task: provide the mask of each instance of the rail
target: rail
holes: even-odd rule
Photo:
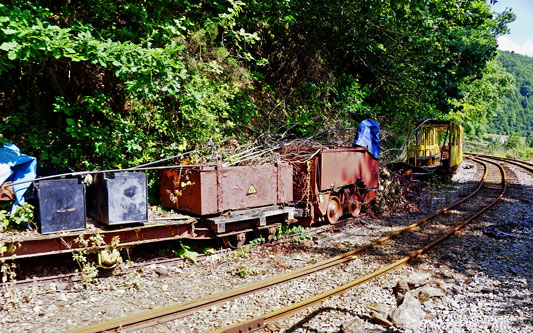
[[[501,165],[484,159],[478,158],[478,160],[486,166],[485,161],[496,165],[500,170],[502,177],[502,188],[501,192],[496,199],[482,209],[478,211],[467,219],[460,223],[438,238],[419,249],[385,267],[357,279],[349,283],[334,289],[293,305],[252,319],[229,327],[214,332],[225,332],[229,333],[240,332],[250,332],[258,330],[269,324],[273,324],[302,310],[313,306],[327,298],[340,293],[404,264],[410,260],[417,257],[432,247],[446,239],[494,206],[503,196],[507,189],[506,176],[505,171]]]
[[[251,294],[266,288],[316,272],[329,268],[343,264],[354,259],[356,254],[366,249],[384,242],[407,231],[411,230],[441,214],[445,213],[476,195],[482,187],[487,174],[487,168],[485,167],[482,179],[477,187],[471,194],[464,198],[443,209],[437,211],[432,215],[417,221],[412,224],[390,234],[375,241],[343,254],[310,266],[279,276],[247,285],[239,288],[214,294],[203,298],[148,311],[130,316],[92,325],[74,330],[71,332],[97,332],[116,329],[121,329],[125,330],[145,328],[164,322],[181,318],[205,308],[246,295]],[[333,291],[334,294],[341,291]],[[279,315],[273,315],[275,319]],[[254,322],[253,326],[260,322]],[[358,279],[359,283],[363,282]]]

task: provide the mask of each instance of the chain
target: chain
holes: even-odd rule
[[[309,205],[311,182],[311,161],[307,161],[307,167],[306,184],[306,188],[305,192],[304,197],[306,200],[306,207],[305,211],[306,215],[309,215],[310,213],[310,208],[309,210],[310,205]]]

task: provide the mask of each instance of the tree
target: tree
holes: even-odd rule
[[[38,157],[41,164],[79,168],[130,166],[210,143],[219,143],[230,135],[245,139],[270,130],[283,130],[287,135],[304,136],[324,127],[353,126],[365,118],[376,118],[389,135],[387,140],[400,140],[408,119],[443,116],[458,109],[458,104],[479,105],[465,98],[469,85],[483,77],[487,62],[496,54],[496,37],[506,32],[513,13],[493,14],[485,0],[375,0],[367,1],[239,0],[194,2],[175,0],[149,1],[9,0],[0,5],[0,133],[26,152]]]
[[[513,131],[517,131],[529,136],[533,134],[533,95],[532,91],[533,83],[533,58],[507,52],[498,52],[497,61],[501,63],[507,72],[514,76],[514,87],[512,91],[507,93],[504,99],[500,101],[499,108],[500,110],[490,125],[489,130],[497,134],[510,135]]]
[[[499,62],[495,61],[490,61],[484,70],[481,78],[463,83],[460,87],[463,97],[451,100],[454,106],[454,110],[446,118],[465,124],[465,135],[472,137],[481,137],[487,129],[487,125],[497,114],[502,112],[501,103],[507,95],[514,91],[514,79],[512,75],[507,72]]]

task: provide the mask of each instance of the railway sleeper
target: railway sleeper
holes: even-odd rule
[[[233,231],[233,227],[237,224],[241,227],[246,224],[249,228],[257,228],[266,227],[274,223],[278,223],[281,221],[288,223],[294,222],[296,208],[290,207],[268,206],[269,207],[254,208],[235,212],[231,212],[226,215],[207,218],[205,220],[209,226],[216,234],[220,234]]]

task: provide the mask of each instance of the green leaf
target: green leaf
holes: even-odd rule
[[[9,51],[15,49],[15,48],[20,45],[16,42],[5,42],[0,45],[0,50]]]
[[[11,35],[17,33],[18,31],[19,30],[9,29],[2,29],[2,32],[7,35]]]
[[[8,59],[11,60],[15,60],[17,57],[17,52],[13,51],[10,51],[8,54]]]

